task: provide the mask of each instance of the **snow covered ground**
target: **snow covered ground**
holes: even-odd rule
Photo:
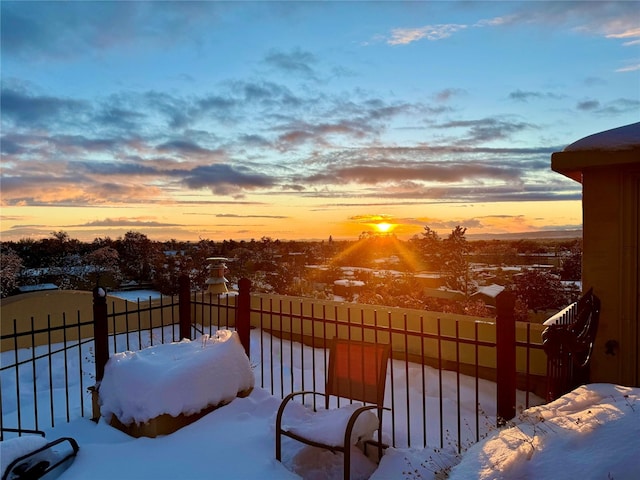
[[[109,296],[114,297],[133,302],[140,301],[142,302],[150,300],[154,300],[158,299],[162,296],[160,292],[155,290],[139,290],[131,290],[109,291]]]
[[[504,429],[490,431],[486,438],[461,455],[450,446],[440,449],[388,449],[378,467],[355,448],[352,458],[352,478],[377,480],[442,478],[443,473],[455,479],[486,478],[549,478],[558,479],[591,478],[638,479],[640,470],[640,389],[603,384],[598,384],[580,388],[550,404],[525,410]],[[341,456],[301,445],[285,437],[283,444],[283,464],[274,459],[274,419],[280,400],[257,386],[248,397],[235,399],[231,403],[212,412],[196,422],[169,435],[155,438],[133,438],[112,427],[103,419],[96,423],[84,418],[76,418],[69,423],[57,421],[55,428],[46,430],[48,440],[66,436],[74,437],[81,447],[76,460],[62,476],[62,480],[83,479],[191,479],[208,478],[237,479],[283,479],[290,478],[325,479],[342,478]],[[0,442],[2,462],[5,466],[10,453],[20,452],[19,438]],[[172,389],[172,399],[191,406],[192,398],[187,389]],[[303,406],[294,406],[289,415],[305,417]],[[6,396],[14,390],[2,388],[3,407],[12,403]],[[54,387],[54,396],[65,395],[64,391]],[[136,408],[154,408],[148,401]],[[156,355],[163,355],[168,349],[156,349]],[[329,421],[324,427],[329,431],[334,427]],[[455,396],[446,402],[455,403]],[[8,384],[3,376],[3,387]]]

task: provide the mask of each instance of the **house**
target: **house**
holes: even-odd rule
[[[631,386],[640,386],[640,299],[639,275],[640,267],[638,250],[640,226],[640,122],[588,136],[573,143],[560,152],[553,153],[551,159],[551,169],[582,184],[583,230],[583,262],[582,283],[584,290],[592,288],[601,301],[600,320],[591,362],[591,381],[616,383]]]

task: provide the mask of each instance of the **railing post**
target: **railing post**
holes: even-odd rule
[[[516,405],[516,334],[514,313],[515,301],[515,296],[512,292],[502,291],[496,298],[496,308],[497,312],[496,323],[496,347],[497,391],[497,418],[498,426],[502,426],[508,421],[515,417]]]
[[[106,291],[97,285],[93,290],[93,326],[95,365],[95,385],[89,387],[92,399],[92,420],[97,422],[101,415],[100,411],[99,392],[100,383],[104,375],[105,366],[109,358],[108,345],[108,327],[107,314]]]
[[[180,340],[185,339],[191,339],[191,301],[190,280],[188,275],[181,275],[179,278],[179,328]]]
[[[93,290],[93,320],[94,338],[95,360],[95,377],[97,385],[101,381],[104,375],[104,369],[109,357],[108,346],[108,330],[107,313],[106,292],[103,288],[96,286]]]
[[[241,278],[238,283],[239,292],[238,297],[238,301],[236,311],[236,330],[243,346],[248,357],[250,357],[250,299],[251,281],[246,278]]]

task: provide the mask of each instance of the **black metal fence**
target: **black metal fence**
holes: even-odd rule
[[[272,297],[250,294],[250,282],[242,280],[239,295],[212,295],[202,292],[190,292],[188,282],[183,280],[179,296],[138,302],[136,308],[117,311],[98,290],[94,291],[94,319],[81,319],[79,312],[74,321],[51,322],[44,328],[2,333],[2,343],[14,341],[14,350],[2,352],[0,418],[3,434],[12,431],[42,430],[79,417],[91,417],[93,413],[89,388],[100,380],[110,354],[191,338],[223,328],[236,329],[254,367],[258,386],[281,398],[292,391],[303,389],[323,390],[327,355],[325,342],[334,336],[386,343],[392,345],[393,357],[389,370],[386,402],[393,412],[385,417],[384,431],[389,435],[389,444],[398,447],[440,446],[453,445],[460,450],[475,442],[504,419],[512,419],[517,410],[542,401],[540,397],[529,393],[541,384],[541,377],[530,374],[531,357],[542,353],[540,338],[532,338],[530,325],[525,327],[526,338],[516,339],[511,300],[508,296],[499,299],[497,326],[491,322],[475,322],[470,329],[467,322],[426,318],[411,319],[406,313],[398,319],[382,306],[366,314],[354,304],[329,304],[291,297],[274,301]],[[53,391],[66,390],[65,401],[60,402]],[[50,335],[59,330],[62,340],[55,343]],[[19,339],[29,339],[30,346],[18,343]],[[487,366],[487,357],[494,358],[493,367]],[[516,355],[518,362],[525,366],[516,371]],[[54,367],[64,364],[64,372]],[[522,389],[516,398],[516,386]],[[310,309],[303,302],[311,302]]]
[[[42,430],[90,412],[90,407],[87,403],[86,387],[95,384],[95,373],[92,369],[88,371],[82,367],[92,355],[92,340],[93,323],[92,319],[81,319],[79,313],[72,320],[65,315],[58,319],[47,318],[45,326],[37,329],[33,316],[26,327],[19,328],[17,321],[13,319],[13,331],[9,333],[3,332],[1,338],[3,346],[13,343],[13,348],[1,351],[0,374],[0,441],[6,432],[17,433],[38,433]],[[64,391],[63,399],[54,392]]]

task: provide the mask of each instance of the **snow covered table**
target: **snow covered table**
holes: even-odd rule
[[[176,343],[158,345],[134,352],[128,351],[112,355],[106,365],[103,379],[99,388],[100,414],[113,426],[135,437],[145,436],[153,437],[170,433],[200,418],[213,410],[230,402],[236,397],[249,395],[254,385],[255,379],[247,356],[237,334],[228,330],[220,330],[214,336],[204,335],[192,341],[186,339]]]

